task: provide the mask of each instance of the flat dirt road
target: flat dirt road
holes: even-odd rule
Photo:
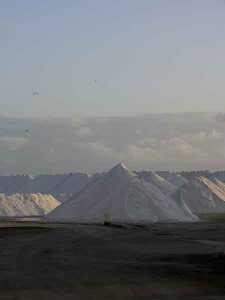
[[[204,222],[192,224],[157,224],[146,226],[117,226],[109,227],[94,225],[31,223],[2,222],[0,226],[0,300],[47,299],[72,299],[174,299],[202,299],[206,300],[225,299],[225,222]]]

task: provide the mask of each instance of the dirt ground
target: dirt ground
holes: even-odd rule
[[[202,299],[206,300],[225,299],[225,222],[205,222],[190,224],[157,224],[146,226],[115,226],[111,227],[92,225],[33,223],[35,222],[1,222],[0,227],[0,300],[47,299],[72,299],[174,299]]]

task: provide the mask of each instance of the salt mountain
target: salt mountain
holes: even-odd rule
[[[18,194],[31,194],[37,193],[46,194],[50,194],[57,198],[59,201],[63,201],[69,198],[73,194],[78,192],[88,183],[89,179],[89,175],[80,173],[71,173],[67,174],[43,175],[41,175],[34,177],[26,175],[20,175],[0,176],[0,193],[3,193],[7,195]]]
[[[177,186],[171,183],[164,178],[162,177],[158,174],[154,172],[150,171],[145,171],[141,172],[137,172],[139,178],[143,179],[146,181],[155,185],[165,194],[169,196],[174,194],[176,192],[177,188]]]
[[[160,172],[161,171],[157,172],[159,176],[160,175],[162,177],[174,186],[178,188],[182,186],[187,183],[188,183],[188,180],[180,174],[178,173],[173,173],[165,171],[165,172],[162,171]]]
[[[11,217],[18,216],[16,217],[35,216],[41,216],[45,215],[57,207],[61,203],[51,195],[44,195],[37,193],[39,194],[18,194],[10,195],[0,194],[0,217]]]
[[[191,178],[190,177],[188,183],[184,185],[178,190],[174,196],[176,200],[184,203],[190,208],[192,212],[197,214],[212,213],[225,213],[225,184],[221,181],[214,177],[210,179],[202,176],[195,176]]]
[[[51,213],[47,216],[51,220],[74,220],[84,222],[103,222],[108,219],[113,222],[146,223],[162,221],[194,221],[198,218],[181,205],[179,205],[170,197],[163,194],[156,185],[144,181],[139,178],[133,173],[128,170],[123,164],[119,164],[107,173],[103,175],[92,183],[87,185],[80,193],[58,207]]]

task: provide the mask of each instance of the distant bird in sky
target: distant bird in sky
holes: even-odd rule
[[[39,96],[39,92],[35,91],[34,93],[33,91],[33,96]]]

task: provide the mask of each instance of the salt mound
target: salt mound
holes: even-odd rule
[[[8,217],[25,216],[32,216],[45,215],[57,207],[61,203],[51,195],[33,194],[16,194],[10,195],[0,194],[0,216]]]
[[[83,189],[80,193],[61,205],[48,215],[49,220],[74,220],[84,222],[103,222],[106,220],[111,220],[114,222],[134,222],[138,223],[141,222],[174,221],[192,221],[195,219],[192,214],[188,214],[178,207],[174,201],[159,191],[157,187],[151,190],[149,186],[147,187],[146,182],[142,181],[133,173],[128,170],[123,164],[119,164],[94,182]]]
[[[177,186],[174,185],[161,176],[156,173],[151,171],[152,172],[143,172],[139,173],[139,177],[142,178],[146,181],[150,183],[152,183],[158,187],[163,193],[170,196],[171,195],[175,193],[177,189]]]
[[[179,190],[175,195],[176,200],[180,199],[180,201],[184,201],[186,205],[190,208],[192,212],[199,214],[206,213],[225,213],[225,184],[215,178],[211,180],[202,176],[199,177],[195,177],[189,180],[189,181],[186,185],[182,186]]]
[[[165,179],[172,184],[172,185],[177,187],[178,188],[188,183],[188,181],[185,177],[180,174],[176,173],[164,172],[159,172],[159,175]]]

